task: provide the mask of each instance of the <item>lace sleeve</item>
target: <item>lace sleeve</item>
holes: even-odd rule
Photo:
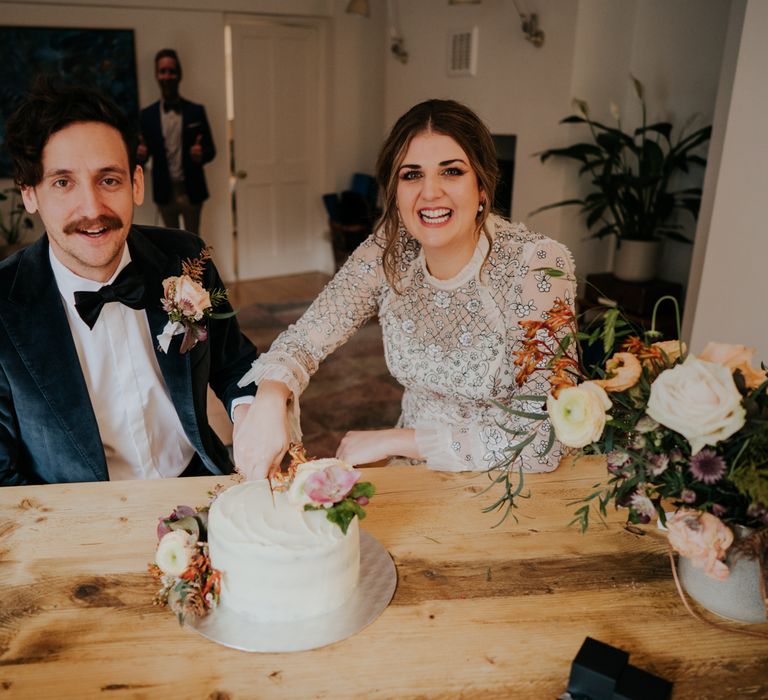
[[[296,323],[291,325],[274,340],[269,351],[259,356],[252,367],[240,381],[240,387],[254,381],[257,385],[264,380],[276,380],[285,383],[292,393],[292,431],[295,438],[300,437],[298,398],[305,389],[311,377],[317,370],[322,360],[343,344],[368,320],[377,313],[381,291],[385,282],[381,258],[381,248],[374,234],[360,245]]]
[[[473,419],[440,426],[416,427],[417,445],[429,468],[450,471],[487,469],[502,460],[507,455],[509,448],[526,438],[530,425],[527,419],[507,414],[493,404],[490,398],[522,411],[540,413],[542,406],[536,402],[513,401],[514,395],[547,394],[549,387],[545,372],[535,372],[519,389],[514,380],[518,372],[514,362],[515,352],[522,348],[523,330],[519,325],[520,320],[543,320],[557,298],[562,299],[573,309],[575,290],[574,264],[570,253],[564,245],[549,239],[526,243],[509,281],[495,299],[501,307],[506,331],[506,350],[503,367],[499,376],[492,379],[484,407],[473,414]],[[536,437],[522,450],[522,462],[526,471],[551,471],[558,466],[563,451],[556,442],[545,456],[551,428],[547,420],[539,425]],[[555,268],[563,271],[563,277],[553,277],[536,268]],[[519,436],[506,432],[520,430]],[[507,381],[499,381],[505,374]]]

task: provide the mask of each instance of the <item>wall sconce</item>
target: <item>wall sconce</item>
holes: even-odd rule
[[[396,0],[388,0],[388,14],[390,26],[390,50],[394,57],[405,65],[408,62],[409,54],[405,48],[404,40],[398,28],[399,24],[397,11]]]
[[[390,28],[390,49],[395,58],[404,64],[408,61],[409,55],[404,46],[404,40],[397,29],[398,25],[396,7],[393,0],[388,0],[388,13]],[[366,17],[370,17],[370,7],[369,0],[350,0],[346,8],[346,13]]]
[[[521,20],[521,27],[526,39],[532,43],[537,48],[542,46],[544,42],[545,36],[544,32],[540,28],[538,22],[538,15],[535,13],[526,14],[521,11],[516,0],[512,1]]]

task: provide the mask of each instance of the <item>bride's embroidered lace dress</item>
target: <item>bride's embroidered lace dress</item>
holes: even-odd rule
[[[377,313],[382,329],[386,362],[391,373],[405,388],[398,427],[415,428],[417,444],[429,467],[449,471],[486,469],[503,458],[506,447],[521,439],[499,428],[500,423],[510,430],[527,425],[527,421],[504,413],[491,400],[507,403],[516,394],[546,394],[550,384],[537,373],[519,390],[514,382],[516,371],[511,359],[522,338],[521,319],[542,319],[557,297],[573,306],[575,287],[573,261],[566,246],[493,215],[486,225],[493,241],[487,261],[483,264],[490,245],[482,234],[473,256],[461,272],[449,280],[439,280],[429,275],[419,243],[405,233],[401,237],[400,295],[388,284],[383,271],[381,240],[374,233],[352,255],[300,319],[279,336],[242,379],[241,384],[273,379],[286,383],[293,394],[292,431],[300,438],[298,399],[321,361]],[[545,456],[549,425],[545,423],[538,437],[522,452],[525,470],[550,471],[558,465],[562,453],[558,444]],[[563,269],[564,277],[551,277],[535,268]],[[515,408],[537,411],[540,405],[516,402]]]

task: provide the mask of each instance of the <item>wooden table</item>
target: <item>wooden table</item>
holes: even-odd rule
[[[573,511],[565,505],[604,476],[600,461],[584,460],[527,480],[534,495],[518,512],[521,521],[492,529],[496,517],[479,512],[490,496],[475,497],[486,477],[432,472],[419,467],[375,468],[365,474],[379,488],[363,526],[386,546],[397,564],[399,583],[392,603],[377,621],[354,637],[324,648],[295,654],[249,654],[220,646],[179,625],[170,613],[151,604],[156,588],[146,569],[154,554],[156,520],[178,504],[202,505],[211,486],[230,481],[219,477],[8,488],[0,490],[0,698],[139,698],[233,700],[248,698],[442,698],[512,698],[552,700],[566,688],[571,661],[587,635],[631,652],[631,663],[675,681],[674,698],[768,698],[768,641],[719,631],[692,619],[680,603],[672,581],[663,538],[651,527],[645,536],[626,531],[619,514],[612,515],[609,527],[597,524],[585,535],[567,525]]]

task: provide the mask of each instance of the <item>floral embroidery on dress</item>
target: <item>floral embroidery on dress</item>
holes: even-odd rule
[[[571,305],[575,290],[572,259],[564,245],[493,215],[486,225],[491,233],[490,253],[486,235],[481,235],[474,256],[453,280],[433,280],[422,261],[419,243],[402,231],[398,244],[400,256],[398,294],[385,279],[382,261],[383,241],[374,233],[354,253],[298,322],[280,335],[267,353],[262,354],[244,380],[257,382],[266,377],[284,380],[293,393],[298,418],[298,398],[321,361],[375,314],[382,326],[385,357],[391,374],[405,388],[398,427],[416,428],[417,443],[429,466],[446,470],[484,470],[503,458],[506,448],[515,441],[514,431],[522,421],[501,411],[493,401],[508,402],[516,393],[545,394],[550,387],[538,372],[519,389],[514,381],[517,373],[512,359],[524,336],[518,320],[541,318],[557,296]],[[545,455],[546,441],[528,445],[522,459],[526,470],[542,471],[556,468],[562,453],[557,446]],[[558,267],[567,273],[563,278],[552,278],[536,268]],[[537,411],[540,407],[525,401],[523,410]]]

